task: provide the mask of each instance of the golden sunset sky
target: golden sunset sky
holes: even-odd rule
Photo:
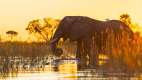
[[[25,30],[25,29],[29,21],[35,19],[39,18],[41,19],[45,17],[51,17],[59,19],[63,18],[65,16],[70,15],[74,15],[87,16],[91,17],[95,19],[105,20],[106,18],[111,19],[118,19],[121,13],[127,13],[131,15],[132,20],[140,24],[142,24],[142,0],[0,0],[0,30],[3,34],[8,30],[14,30],[18,31],[20,35],[24,35],[24,38],[27,34]]]

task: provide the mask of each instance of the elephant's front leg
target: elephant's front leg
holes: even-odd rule
[[[77,43],[77,50],[76,57],[78,60],[78,69],[83,69],[87,67],[86,61],[87,61],[86,55],[84,51],[84,45],[85,47],[84,42],[83,40],[79,40]]]
[[[88,54],[89,58],[89,61],[88,68],[94,68],[94,63],[95,59],[94,56],[91,51],[92,49],[92,44],[91,37],[87,37],[84,41],[85,46],[84,47],[85,53],[87,57]],[[86,59],[86,61],[87,61],[87,60]]]
[[[78,61],[79,62],[80,62],[81,54],[81,42],[79,40],[77,43],[77,48],[76,57]]]

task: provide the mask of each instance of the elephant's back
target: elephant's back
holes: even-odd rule
[[[132,31],[129,26],[119,20],[108,20],[110,21],[106,21],[106,23],[104,24],[107,24],[110,28],[111,26],[111,29],[115,32],[123,31],[132,32]]]
[[[90,36],[92,33],[93,32],[96,30],[93,28],[95,26],[94,22],[95,24],[95,20],[91,18],[82,16],[77,16],[75,17],[71,17],[75,19],[71,26],[70,31],[69,35],[70,33],[70,37],[72,40],[76,40],[87,36]]]
[[[64,17],[60,23],[59,27],[62,27],[63,31],[64,32],[66,37],[71,39],[72,40],[76,40],[82,37],[90,35],[91,32],[89,31],[92,31],[92,28],[91,28],[94,24],[94,20],[88,17],[82,16],[68,16]]]

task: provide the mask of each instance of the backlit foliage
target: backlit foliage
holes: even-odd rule
[[[59,22],[60,21],[55,19],[49,18],[45,18],[42,20],[38,19],[30,21],[26,29],[28,31],[30,32],[28,33],[35,35],[33,36],[37,36],[35,37],[39,40],[38,41],[42,40],[43,41],[49,41],[53,35],[54,32]]]
[[[139,32],[141,37],[142,33],[142,27],[138,24],[132,21],[132,20],[129,14],[125,13],[126,14],[121,14],[120,17],[120,21],[124,22],[126,24],[131,28],[133,32]]]

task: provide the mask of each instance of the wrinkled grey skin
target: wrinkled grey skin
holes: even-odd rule
[[[90,46],[92,43],[92,36],[94,36],[95,34],[96,38],[95,45],[99,48],[103,46],[104,45],[98,44],[100,43],[100,39],[99,37],[101,34],[101,32],[105,32],[107,28],[108,29],[112,29],[115,36],[116,35],[120,34],[123,31],[127,32],[130,38],[131,37],[132,39],[133,33],[129,27],[122,22],[118,20],[101,21],[93,19],[88,17],[82,16],[67,16],[63,18],[54,34],[53,39],[51,41],[51,48],[53,52],[55,55],[60,54],[59,56],[61,55],[61,52],[63,52],[61,48],[57,48],[56,46],[60,38],[63,38],[65,41],[68,37],[71,41],[77,41],[77,48],[76,57],[80,60],[80,64],[82,67],[86,67],[86,62],[87,60],[86,55],[88,55],[90,59],[89,63],[95,65],[93,64],[98,64],[97,59],[97,55],[93,55],[92,57],[91,50],[91,46]],[[95,54],[97,53],[92,53]],[[109,35],[108,33],[107,35]]]

